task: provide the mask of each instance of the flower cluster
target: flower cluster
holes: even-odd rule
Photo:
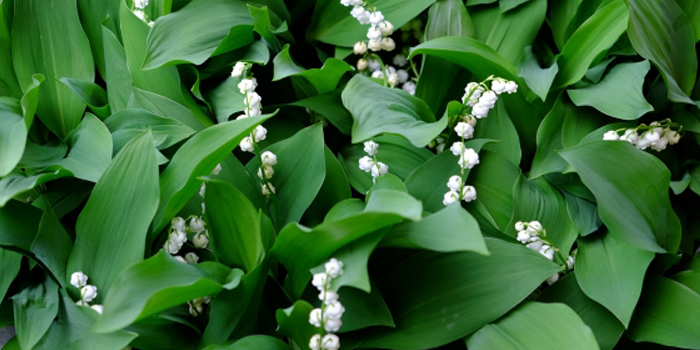
[[[344,306],[340,303],[338,293],[330,289],[332,280],[337,278],[343,274],[343,263],[335,258],[332,258],[324,264],[325,272],[318,273],[313,275],[312,284],[320,291],[319,298],[322,302],[321,307],[312,310],[309,317],[309,321],[313,326],[321,329],[321,333],[313,335],[310,341],[309,346],[311,350],[339,350],[340,344],[338,336],[332,333],[337,332],[342,325],[341,318],[345,310]]]
[[[384,20],[384,17],[381,11],[377,11],[375,7],[368,11],[367,3],[362,0],[340,0],[341,4],[345,6],[354,6],[350,13],[361,25],[370,24],[367,34],[368,42],[363,41],[357,42],[354,46],[354,50],[355,54],[365,54],[368,49],[372,51],[378,51],[382,50],[391,51],[395,49],[395,42],[389,37],[394,31],[394,26],[389,22]]]
[[[604,134],[603,140],[620,140],[627,141],[631,143],[640,150],[644,150],[650,147],[656,151],[661,152],[669,145],[676,145],[680,140],[681,136],[679,132],[682,128],[682,126],[677,130],[672,129],[673,126],[669,118],[660,122],[653,122],[649,125],[641,124],[635,128],[611,130]]]
[[[378,153],[378,149],[379,145],[375,142],[370,140],[364,143],[364,150],[368,156],[365,156],[359,159],[359,168],[364,171],[370,173],[373,179],[373,182],[376,182],[376,178],[383,175],[387,174],[389,169],[387,165],[377,160],[376,154]]]
[[[88,306],[102,315],[103,310],[103,306],[99,304],[95,304],[91,305],[89,303],[94,300],[97,296],[97,287],[93,285],[87,284],[88,276],[80,271],[78,271],[71,274],[70,283],[72,285],[80,290],[81,300],[75,303],[80,306]]]
[[[539,221],[524,222],[518,221],[515,225],[516,232],[518,231],[516,239],[530,249],[538,252],[547,258],[551,261],[554,261],[555,254],[559,254],[559,249],[550,241],[546,238],[547,233]],[[560,259],[564,261],[568,270],[573,270],[576,253],[575,249],[570,256],[564,259],[559,255]],[[547,283],[551,285],[559,279],[559,273],[556,273],[547,279]]]
[[[181,217],[175,217],[171,222],[171,231],[164,245],[164,248],[169,254],[174,255],[178,253],[187,240],[187,235],[188,231],[193,234],[191,241],[195,248],[202,249],[206,248],[209,242],[209,235],[208,230],[205,229],[205,223],[201,217],[194,216],[190,218],[189,225],[186,224],[186,220]],[[194,264],[198,263],[199,257],[194,253],[189,253],[185,255],[185,259],[176,255],[175,258],[183,262]]]
[[[150,26],[153,26],[154,22],[153,21],[149,21],[147,14],[145,13],[145,9],[149,2],[149,0],[135,0],[134,3],[134,9],[133,13],[140,19],[145,22]]]
[[[362,58],[358,60],[357,65],[358,70],[362,71],[369,70],[371,78],[380,79],[385,79],[388,84],[392,87],[395,87],[402,83],[402,89],[412,95],[415,94],[416,86],[407,70],[403,68],[409,63],[405,54],[398,54],[392,58],[394,66],[389,65],[385,67],[378,55],[371,55],[366,58]]]

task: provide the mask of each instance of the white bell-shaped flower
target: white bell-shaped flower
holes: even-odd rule
[[[384,22],[384,17],[381,11],[375,11],[370,14],[370,19],[369,19],[372,26],[378,26],[383,20]]]
[[[323,289],[325,290],[321,290],[318,296],[319,300],[324,301],[324,303],[329,304],[335,302],[339,299],[339,297],[338,293],[332,290],[328,289]]]
[[[660,137],[656,142],[655,141],[651,147],[651,148],[658,152],[660,152],[664,150],[667,147],[668,143],[668,139],[664,137]]]
[[[450,148],[450,151],[456,156],[462,156],[466,148],[463,142],[454,142]]]
[[[344,264],[339,260],[335,258],[331,258],[328,262],[326,262],[324,266],[327,274],[332,278],[337,278],[341,275],[342,275],[344,271],[343,270]]]
[[[466,169],[470,169],[479,164],[479,156],[473,149],[469,148],[465,149],[458,162],[458,163],[462,168]]]
[[[254,148],[253,141],[251,137],[247,136],[242,139],[239,145],[242,151],[249,152],[254,152]]]
[[[392,35],[394,31],[394,27],[391,23],[387,21],[383,21],[377,25],[378,27],[381,31],[384,36],[388,36]]]
[[[462,191],[462,199],[466,202],[470,202],[476,199],[477,198],[477,194],[475,188],[472,186],[467,186],[469,185],[465,186],[464,187]]]
[[[550,260],[554,261],[553,260],[554,254],[554,250],[551,246],[544,244],[539,250],[539,252]]]
[[[309,319],[309,323],[315,327],[320,327],[322,322],[322,310],[319,308],[315,308],[310,312]]]
[[[276,190],[272,183],[267,182],[269,183],[263,184],[261,186],[261,190],[263,195],[267,197],[271,195],[276,193]]]
[[[250,107],[255,107],[260,105],[261,101],[261,96],[255,92],[250,92],[246,94],[245,101],[246,105]]]
[[[526,224],[521,221],[519,221],[515,223],[515,227],[516,231],[524,231],[526,229],[525,225]]]
[[[262,165],[267,166],[273,166],[277,164],[277,156],[273,153],[269,151],[266,151],[261,154]]]
[[[70,283],[70,284],[79,289],[87,284],[88,278],[88,276],[81,271],[78,271],[71,274]]]
[[[388,80],[387,80],[390,85],[390,86],[394,87],[398,85],[400,83],[400,79],[397,73],[393,73],[389,75]]]
[[[181,231],[185,231],[186,227],[186,220],[181,217],[174,217],[171,222],[171,226],[173,230]]]
[[[354,50],[354,54],[359,55],[365,54],[367,51],[367,45],[364,41],[360,41],[355,44],[353,50]]]
[[[215,168],[212,170],[211,175],[215,175],[213,176],[219,175],[222,169],[222,166],[220,162],[219,164],[217,164]]]
[[[412,95],[415,95],[416,90],[417,86],[414,82],[408,81],[402,85],[402,89]]]
[[[247,79],[243,79],[239,82],[238,87],[240,91],[242,94],[246,94],[250,92],[253,92],[257,86],[257,82],[255,78],[249,78],[251,79],[245,78]]]
[[[232,77],[238,77],[242,75],[245,72],[247,68],[247,66],[245,62],[240,61],[236,63],[233,68],[231,74]]]
[[[381,42],[381,41],[377,39],[378,40],[369,40],[368,43],[368,48],[372,51],[379,51],[382,49]]]
[[[189,223],[189,227],[192,232],[198,233],[204,231],[205,227],[204,229],[205,224],[203,220],[197,217],[195,217],[191,219]]]
[[[530,239],[531,242],[526,244],[526,247],[534,251],[535,251],[539,252],[544,244],[545,243],[538,238],[540,237],[535,236],[531,236]],[[534,241],[532,240],[535,239]]]
[[[406,55],[402,54],[396,54],[392,59],[393,64],[398,67],[402,67],[406,65],[408,63]]]
[[[527,224],[527,230],[534,232],[540,232],[544,229],[543,228],[542,224],[538,221],[532,221]]]
[[[144,11],[140,9],[135,9],[133,13],[142,21],[147,22],[148,20],[146,15]]]
[[[399,81],[402,83],[404,83],[408,81],[409,77],[409,75],[407,71],[403,69],[398,69],[396,73],[399,77]]]
[[[79,300],[74,303],[78,306],[89,306],[89,304],[82,300]]]
[[[371,157],[367,156],[365,156],[359,159],[359,168],[362,170],[366,172],[370,172],[373,165],[374,165],[374,161]]]
[[[356,17],[356,18],[361,25],[365,25],[370,23],[370,12],[368,11],[364,11],[364,12]]]
[[[176,258],[175,259],[182,263],[185,263],[186,265],[187,262],[182,256],[176,255],[172,257]]]
[[[619,140],[620,138],[619,134],[614,130],[610,130],[603,135],[603,140]]]
[[[364,4],[364,0],[351,0],[351,5],[354,6],[359,6],[363,4]]]
[[[320,273],[317,273],[313,275],[312,281],[312,285],[316,287],[318,290],[323,291],[328,285],[329,280],[328,275],[324,272]]]
[[[368,154],[369,156],[373,156],[377,154],[379,146],[376,142],[375,142],[371,140],[364,142],[364,152]]]
[[[97,287],[92,285],[87,285],[83,286],[80,291],[81,293],[81,297],[85,302],[89,302],[95,299],[97,295]]]
[[[546,280],[549,286],[550,285],[554,284],[559,278],[559,274],[557,273],[555,273]]]
[[[671,130],[667,130],[664,136],[668,140],[668,144],[673,145],[677,144],[680,140],[681,136],[677,131]]]
[[[470,106],[474,106],[478,101],[482,94],[486,90],[478,83],[474,82],[470,82],[465,88],[465,94],[463,97],[463,103],[464,103]]]
[[[350,6],[352,4],[352,0],[340,0],[340,3],[344,6]]]
[[[619,137],[619,140],[622,140],[627,141],[633,144],[636,144],[639,140],[639,136],[636,131],[635,129],[629,129],[625,131],[623,135]]]
[[[471,125],[465,122],[458,122],[454,129],[458,136],[459,136],[464,139],[471,139],[473,136],[474,131],[474,127]]]
[[[573,255],[571,255],[567,258],[566,263],[569,270],[573,269],[575,265],[575,256]],[[573,253],[575,254],[575,250]]]
[[[204,233],[198,233],[193,236],[192,242],[195,247],[199,249],[202,249],[206,248],[209,242],[208,236]]]
[[[378,27],[374,26],[373,26],[369,28],[367,32],[367,38],[370,40],[379,40],[382,38],[382,34],[380,29]]]
[[[321,343],[321,345],[323,350],[338,350],[340,347],[340,342],[338,336],[334,334],[327,334],[322,338]],[[338,325],[338,330],[340,327],[340,325]]]
[[[252,106],[248,106],[244,109],[244,113],[247,117],[251,117],[258,116],[262,114],[261,110],[261,106],[258,104],[259,105]]]
[[[342,323],[341,319],[337,318],[330,318],[324,322],[324,327],[327,332],[336,332],[339,330],[342,325]],[[325,349],[329,348],[324,346],[324,350]]]
[[[104,309],[103,305],[97,304],[95,304],[90,306],[90,308],[94,310],[99,314],[102,314],[104,310]]]
[[[362,15],[367,12],[363,6],[356,6],[351,10],[350,14],[356,19]]]
[[[267,132],[267,129],[261,125],[257,125],[252,134],[256,142],[259,142],[265,140]]]
[[[371,173],[372,177],[376,178],[377,177],[382,176],[388,173],[388,169],[389,169],[387,165],[381,162],[377,162],[377,163],[373,165],[371,169]]]
[[[517,92],[518,84],[513,81],[507,81],[505,85],[505,90],[508,94],[512,94]]]
[[[653,144],[661,138],[661,128],[655,128],[655,129],[645,132],[642,136],[645,140],[649,142],[649,144]]]
[[[198,255],[193,252],[186,253],[184,258],[187,263],[193,265],[197,264],[200,259]]]
[[[345,311],[345,309],[342,304],[338,301],[333,301],[335,302],[327,303],[324,314],[325,313],[330,319],[338,318],[337,319],[341,318],[343,314]]]
[[[380,44],[382,49],[386,51],[392,51],[395,49],[396,45],[393,39],[389,37],[385,37],[381,39]]]
[[[444,194],[443,199],[443,204],[446,205],[446,206],[459,201],[459,193],[456,191],[451,190]]]
[[[505,81],[501,79],[495,79],[494,81],[493,79],[491,86],[491,90],[495,92],[496,94],[500,94],[506,91],[506,81]]]
[[[357,68],[359,71],[363,71],[368,68],[368,62],[366,59],[362,58],[358,60],[357,64]]]
[[[322,339],[320,334],[315,334],[310,338],[309,347],[312,350],[321,350],[321,341]],[[320,327],[320,323],[319,325],[316,327]]]
[[[521,230],[522,231],[518,231],[516,240],[517,239],[520,242],[524,244],[525,244],[530,240],[531,236],[527,231]]]
[[[263,179],[263,169],[264,171],[264,175],[265,179],[271,179],[274,174],[274,170],[272,167],[268,166],[264,166],[258,169],[258,174],[257,174],[260,179]]]
[[[384,77],[385,76],[383,71],[382,70],[378,70],[373,72],[372,71],[371,77],[377,79],[383,79]]]
[[[478,103],[473,106],[471,114],[480,119],[485,117],[487,116],[490,109],[486,106],[482,105]]]
[[[381,63],[378,59],[374,58],[369,58],[367,61],[369,70],[373,72],[381,69]]]
[[[461,189],[462,185],[462,180],[461,176],[457,175],[455,175],[450,177],[447,183],[447,187],[451,190],[454,191],[458,191]]]
[[[652,144],[648,140],[644,138],[640,138],[635,145],[635,147],[641,150],[644,150],[650,146]]]
[[[496,102],[498,98],[495,92],[491,91],[485,91],[479,99],[478,105],[481,105],[490,109],[494,108]]]

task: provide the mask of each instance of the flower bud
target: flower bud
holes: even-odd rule
[[[104,310],[104,309],[103,305],[97,304],[93,305],[91,305],[90,308],[91,308],[97,312],[98,314],[102,314]]]
[[[215,168],[212,170],[211,175],[215,175],[213,176],[219,175],[222,169],[222,166],[220,162],[219,164],[217,164]],[[183,222],[184,224],[184,219]]]
[[[261,190],[263,195],[267,197],[268,197],[273,194],[276,193],[276,190],[272,184],[272,183],[267,182],[269,183],[263,184],[261,186]]]
[[[363,41],[359,41],[361,42],[357,42],[354,46],[354,54],[359,55],[365,54],[367,51],[367,44]]]
[[[200,259],[198,255],[193,252],[186,253],[184,258],[187,263],[193,265],[197,264]]]
[[[87,284],[88,276],[82,272],[81,271],[77,271],[72,274],[71,273],[70,284],[77,288],[81,288]]]
[[[520,221],[518,221],[517,223],[516,221],[515,227],[516,231],[524,231],[526,228],[524,223]]]
[[[379,145],[375,142],[371,140],[364,142],[364,150],[369,156],[373,156],[377,154]]]
[[[274,171],[272,167],[268,166],[264,166],[264,167],[258,169],[258,177],[261,179],[263,179],[263,169],[264,171],[264,175],[266,179],[271,179],[274,174]]]
[[[245,62],[239,61],[234,66],[231,75],[233,77],[238,77],[242,75],[246,70],[247,68],[247,64],[246,66]]]
[[[360,71],[364,71],[368,66],[368,62],[366,59],[362,58],[358,60],[357,65],[357,69]]]
[[[416,89],[417,87],[415,83],[410,81],[408,81],[402,85],[402,89],[412,95],[415,95]]]

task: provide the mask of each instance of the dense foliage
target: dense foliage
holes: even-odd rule
[[[700,2],[693,0],[439,0],[0,0],[0,327],[12,325],[17,334],[3,349],[95,350],[220,349],[627,349],[700,348],[700,196],[700,124],[697,43],[700,38]]]

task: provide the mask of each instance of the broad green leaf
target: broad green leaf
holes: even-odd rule
[[[700,3],[692,0],[676,0],[677,4],[681,7],[687,16],[694,29],[696,42],[700,40]]]
[[[603,235],[589,236],[578,241],[579,246],[575,264],[577,273],[576,277],[581,288],[587,296],[604,306],[618,318],[624,326],[628,326],[639,297],[647,268],[654,257],[654,253],[635,248],[609,232]]]
[[[329,148],[325,146],[324,153],[325,159],[326,175],[323,183],[316,197],[305,213],[302,222],[309,226],[314,226],[322,221],[330,209],[336,204],[344,200],[352,197],[350,186],[346,175],[339,160],[333,154]]]
[[[373,212],[393,214],[399,215],[406,219],[417,221],[421,220],[423,211],[422,203],[402,190],[382,189],[372,191],[368,196],[368,199],[365,208],[365,212]]]
[[[120,19],[121,33],[128,70],[134,87],[143,90],[147,91],[163,96],[180,104],[184,104],[185,100],[183,94],[180,77],[176,67],[161,67],[158,69],[144,70],[143,65],[148,53],[147,46],[147,38],[152,29],[140,19],[127,7],[123,1],[120,10]],[[110,79],[117,79],[121,80],[124,76],[116,77],[113,74]],[[121,69],[114,73],[120,75],[124,73]]]
[[[14,1],[4,1],[0,3],[0,95],[18,98],[22,97],[22,89],[14,72],[11,50],[11,30],[14,5]]]
[[[158,206],[158,170],[153,149],[153,139],[150,132],[145,132],[132,140],[120,151],[101,176],[85,206],[77,219],[75,246],[69,260],[65,278],[69,279],[71,274],[76,271],[82,271],[89,276],[91,284],[96,286],[99,291],[108,291],[113,282],[124,269],[142,260],[145,252],[147,234],[149,226]],[[98,294],[98,301],[103,300],[104,294]]]
[[[484,139],[496,140],[497,142],[485,144],[482,149],[497,153],[503,156],[517,166],[521,163],[522,152],[518,133],[503,103],[498,103],[495,107],[489,114],[488,118],[484,118],[479,121],[478,127],[475,128],[474,137]]]
[[[247,4],[248,10],[250,14],[253,26],[253,30],[258,33],[271,48],[276,52],[280,51],[282,47],[278,39],[275,35],[275,30],[280,29],[281,23],[277,23],[273,25],[271,16],[267,6],[257,7]]]
[[[689,348],[700,348],[700,321],[690,310],[694,310],[700,307],[700,296],[689,288],[673,280],[658,276],[650,275],[646,279],[641,297],[628,331],[627,336],[631,339],[638,342],[651,342],[672,347]]]
[[[426,211],[436,212],[444,208],[444,204],[442,202],[444,193],[448,191],[446,185],[450,177],[454,175],[460,174],[460,168],[458,164],[458,157],[454,155],[448,150],[431,157],[417,165],[411,173],[406,178],[405,182],[409,193],[423,202]],[[477,153],[482,149],[483,145],[491,141],[483,139],[470,140],[465,142],[465,147],[474,149]],[[465,169],[465,175],[469,176],[470,169]]]
[[[402,179],[407,178],[412,171],[420,166],[433,156],[433,153],[426,149],[415,147],[402,137],[394,135],[384,135],[371,139],[379,145],[379,151],[376,156],[379,161],[389,165],[389,173],[396,175]],[[361,144],[344,146],[340,153],[339,158],[351,185],[360,193],[366,193],[373,185],[371,175],[359,169],[359,159],[366,155]]]
[[[343,262],[344,266],[344,271],[342,275],[332,281],[332,289],[337,291],[342,287],[347,286],[355,288],[345,288],[342,290],[360,290],[364,293],[370,293],[371,289],[370,280],[368,272],[368,263],[370,256],[379,243],[388,232],[388,228],[384,228],[349,243],[334,253],[333,257]],[[316,273],[326,271],[323,264],[310,271]]]
[[[96,334],[91,332],[91,328],[98,317],[98,313],[89,308],[75,305],[73,301],[63,292],[58,320],[54,321],[48,331],[34,349],[39,350],[65,349],[68,344],[75,344],[75,349],[112,350],[120,350],[132,342],[139,334],[123,331],[119,331],[107,334]]]
[[[164,96],[154,93],[136,88],[133,93],[132,98],[126,107],[131,108],[140,108],[154,114],[162,117],[174,119],[191,128],[197,131],[201,131],[207,126],[213,125],[212,121],[208,119],[204,121],[196,115],[189,109],[183,105]]]
[[[12,201],[8,202],[4,207],[0,207],[0,246],[4,248],[12,248],[15,250],[18,248],[24,251],[29,251],[33,240],[35,239],[42,213],[42,211],[28,204],[18,201]]]
[[[241,93],[238,87],[238,83],[245,77],[236,77],[230,76],[210,90],[204,92],[205,99],[211,104],[213,113],[215,116],[218,123],[226,122],[232,114],[243,111],[246,107],[245,102],[245,95]]]
[[[208,128],[198,133],[181,146],[172,158],[170,163],[160,176],[160,200],[158,210],[153,222],[153,233],[157,233],[165,227],[187,202],[191,196],[198,192],[201,182],[196,178],[208,175],[240,142],[246,136],[259,124],[271,117],[273,115],[263,115],[263,116],[248,118],[226,122]]]
[[[69,78],[62,78],[58,80],[70,89],[99,117],[103,119],[110,115],[110,111],[108,103],[108,99],[106,91],[98,85],[92,82]]]
[[[118,33],[120,0],[104,0],[102,1],[78,1],[78,8],[83,27],[88,38],[90,44],[97,68],[101,76],[105,77],[105,54],[103,32],[102,30],[103,26],[113,33]]]
[[[352,47],[357,41],[365,40],[368,26],[359,24],[357,20],[350,15],[351,7],[345,7],[336,0],[321,0],[316,3],[311,23],[307,32],[307,40],[316,40],[339,46]],[[395,28],[399,28],[417,16],[431,5],[436,0],[414,0],[409,2],[398,0],[378,0],[372,2],[372,6],[382,11],[385,20],[393,24]]]
[[[389,309],[378,289],[374,283],[369,293],[353,288],[344,288],[338,292],[342,297],[342,303],[347,308],[342,318],[343,324],[338,332],[348,332],[373,326],[382,326],[393,327],[395,326]]]
[[[126,108],[129,99],[134,90],[131,74],[129,71],[125,49],[115,34],[120,32],[113,32],[102,26],[103,38],[105,69],[103,76],[107,87],[107,96],[111,112],[115,113]]]
[[[203,350],[244,350],[255,349],[278,350],[291,350],[291,347],[282,341],[274,337],[266,335],[250,335],[238,340],[235,342],[228,345],[212,345],[208,346]]]
[[[549,304],[533,302],[527,302],[511,312],[506,316],[495,323],[487,325],[472,335],[467,341],[467,346],[473,350],[496,349],[508,350],[527,349],[557,350],[562,349],[586,349],[595,350],[599,349],[596,339],[592,331],[571,308],[564,304],[554,303]]]
[[[91,114],[87,114],[81,122],[68,136],[70,137],[69,143],[71,147],[67,157],[56,163],[56,164],[70,171],[77,178],[93,182],[97,182],[112,160],[112,138],[108,129],[97,117]]]
[[[285,45],[284,49],[273,59],[274,73],[273,81],[277,81],[287,77],[295,77],[304,79],[315,88],[315,91],[307,91],[307,96],[313,96],[326,93],[335,90],[340,80],[345,73],[354,69],[342,60],[331,58],[326,60],[321,68],[307,70],[294,63],[289,51],[290,45]]]
[[[360,347],[371,348],[414,349],[433,348],[456,340],[497,319],[524,299],[547,278],[558,270],[557,266],[539,254],[521,245],[509,243],[493,238],[485,238],[487,246],[492,255],[486,256],[471,252],[463,252],[448,254],[428,252],[417,254],[401,262],[387,272],[384,278],[378,282],[382,295],[392,295],[387,301],[396,325],[396,329],[378,328],[360,343]],[[505,288],[509,293],[502,293]]]
[[[576,277],[576,273],[570,273],[557,281],[554,285],[548,287],[543,293],[538,296],[537,301],[555,303],[563,303],[567,305],[576,312],[586,325],[590,327],[597,340],[601,350],[612,350],[619,340],[624,330],[624,326],[617,320],[615,316],[602,306],[586,296],[578,285]]]
[[[557,60],[559,71],[553,84],[554,88],[560,88],[573,84],[581,79],[597,56],[610,48],[627,29],[628,11],[625,1],[621,0],[616,0],[599,10],[577,29],[563,48]]]
[[[466,71],[455,72],[460,68],[453,63],[437,57],[426,57],[421,64],[421,74],[417,84],[416,95],[427,103],[435,114],[441,113],[449,99],[462,97],[454,94],[461,94],[461,89],[466,85],[461,78],[467,75]],[[474,37],[474,27],[470,16],[461,0],[437,0],[430,8],[428,12],[428,22],[425,29],[425,41],[445,36],[455,36]]]
[[[586,199],[564,192],[567,207],[567,211],[572,222],[576,227],[581,236],[585,236],[598,230],[602,224],[601,220],[598,213],[596,204]]]
[[[204,63],[198,67],[201,79],[206,79],[218,73],[223,76],[228,76],[230,71],[229,70],[236,62],[241,61],[255,63],[262,65],[266,65],[269,61],[270,55],[269,48],[261,41],[256,41],[251,44],[210,58]]]
[[[92,82],[94,78],[94,68],[93,59],[87,38],[81,27],[78,15],[76,1],[40,0],[15,1],[14,18],[12,32],[12,56],[16,75],[21,86],[28,87],[33,81],[32,75],[38,73],[46,77],[46,82],[41,84],[37,112],[39,118],[54,133],[63,138],[78,125],[86,105],[68,88],[57,80],[64,77],[79,79]]]
[[[505,11],[503,6],[507,3],[522,3],[522,0],[501,0],[498,6],[485,6],[481,8],[474,8],[470,13],[474,21],[475,33],[475,38],[481,41],[492,48],[502,57],[512,65],[516,65],[523,54],[525,47],[532,45],[544,21],[547,8],[547,0],[530,0],[526,4],[511,11]]]
[[[322,185],[326,175],[325,170],[324,138],[322,124],[316,124],[299,131],[293,136],[285,140],[276,143],[259,152],[269,151],[277,155],[277,163],[273,168],[275,173],[270,181],[276,190],[275,194],[269,206],[273,221],[278,228],[284,227],[287,223],[299,221],[316,196]],[[259,157],[255,157],[246,166],[249,173],[256,174],[260,166]],[[255,181],[261,181],[256,175]],[[305,164],[301,168],[299,164]]]
[[[513,218],[505,231],[515,238],[517,234],[514,227],[516,221],[539,221],[547,231],[547,237],[560,251],[562,255],[566,258],[573,244],[578,236],[578,232],[568,215],[565,199],[561,192],[548,181],[542,177],[531,180],[527,180],[524,176],[520,176],[513,186]]]
[[[668,97],[671,101],[694,104],[689,97],[693,88],[698,67],[698,62],[695,48],[696,36],[690,21],[676,1],[670,1],[662,3],[649,0],[629,0],[629,38],[635,50],[643,57],[652,61],[662,74],[668,90]]]
[[[293,305],[285,309],[278,309],[276,312],[276,319],[278,326],[278,332],[283,335],[290,338],[295,342],[304,346],[308,344],[311,337],[318,332],[318,329],[309,323],[309,315],[314,306],[304,300],[297,300]]]
[[[11,97],[0,97],[0,150],[2,150],[2,155],[0,158],[0,176],[4,176],[10,173],[18,164],[24,154],[28,131],[32,124],[38,101],[39,87],[44,80],[43,76],[35,75],[31,85],[27,87],[24,96],[19,101]]]
[[[642,89],[644,83],[644,79],[650,68],[648,60],[634,63],[619,64],[612,69],[599,84],[577,89],[571,89],[567,90],[569,96],[576,106],[591,106],[608,115],[625,120],[636,120],[648,112],[653,111],[653,107],[645,100]]]
[[[468,184],[474,186],[477,192],[477,197],[476,201],[482,205],[495,224],[497,229],[504,231],[509,230],[514,207],[513,202],[513,187],[520,175],[520,169],[505,158],[499,154],[487,151],[483,151],[479,153],[480,157],[480,163],[472,169],[466,182]]]
[[[571,33],[570,29],[573,25],[578,11],[583,0],[564,0],[550,3],[548,11],[549,15],[547,18],[548,25],[552,32],[552,36],[558,48],[563,48]]]
[[[415,146],[420,148],[424,147],[438,135],[447,125],[447,118],[443,117],[440,121],[435,122],[435,117],[426,103],[402,90],[383,87],[360,75],[356,75],[348,84],[342,93],[343,105],[354,115],[354,120],[352,132],[352,142],[357,143],[367,140],[382,133],[398,134],[404,136]]]
[[[417,222],[407,222],[394,226],[382,243],[383,246],[389,246],[426,249],[438,252],[448,252],[471,251],[485,255],[489,254],[477,222],[469,213],[458,205],[450,205],[432,215],[428,216]]]
[[[51,208],[46,207],[40,221],[37,233],[30,247],[30,250],[36,260],[41,262],[51,273],[60,286],[66,286],[63,278],[66,274],[66,267],[73,245],[70,237]]]
[[[199,297],[214,295],[222,290],[226,275],[226,268],[219,266],[217,270],[222,269],[224,274],[212,274],[200,266],[213,263],[207,262],[196,265],[192,265],[180,262],[161,249],[156,255],[130,267],[122,272],[107,293],[103,303],[104,311],[91,330],[97,333],[107,333],[119,330],[137,321],[172,307]]]
[[[58,285],[50,278],[47,276],[42,284],[27,287],[18,294],[12,297],[14,310],[15,323],[15,327],[19,344],[22,349],[32,349],[47,331],[58,313],[59,305]]]
[[[8,250],[0,248],[0,263],[3,269],[3,273],[0,277],[0,300],[5,300],[5,296],[10,286],[19,272],[21,267],[22,255],[18,253]]]
[[[158,145],[159,149],[165,149],[178,143],[192,135],[196,131],[176,119],[165,116],[159,116],[140,109],[126,109],[113,114],[103,122],[112,133],[122,130],[129,129],[144,131],[150,127],[154,133],[165,133],[166,137],[162,144]]]
[[[249,199],[240,191],[230,184],[222,181],[207,181],[205,199],[206,209],[206,221],[209,226],[210,235],[216,255],[226,264],[243,267],[246,271],[250,271],[255,267],[262,252],[262,246],[259,214]]]
[[[573,107],[560,96],[541,123],[537,131],[537,148],[528,177],[531,179],[553,172],[563,172],[567,166],[566,161],[555,152],[563,148],[562,128],[568,113]]]
[[[19,167],[27,169],[39,169],[54,164],[64,158],[68,148],[66,144],[58,140],[54,140],[43,145],[39,145],[28,140],[27,141],[25,150],[19,163]]]
[[[315,112],[320,114],[324,117],[344,135],[350,135],[353,121],[352,115],[350,113],[343,105],[341,97],[342,89],[336,89],[336,90],[323,94],[318,95],[293,102],[287,105],[305,107]]]
[[[165,65],[185,63],[201,64],[211,56],[238,48],[253,42],[252,27],[252,21],[245,2],[237,0],[233,1],[223,0],[195,0],[180,10],[167,15],[157,20],[148,36],[148,54],[145,59],[144,69],[149,70]]]
[[[542,68],[530,45],[524,49],[524,53],[519,62],[517,69],[518,76],[523,78],[531,90],[543,101],[545,101],[555,78],[559,70],[556,60],[549,68]]]
[[[651,154],[639,151],[626,141],[594,141],[566,149],[558,153],[576,170],[585,185],[589,188],[596,198],[601,219],[611,232],[636,247],[654,252],[676,252],[680,242],[680,222],[670,205],[669,194],[670,173],[663,163]]]
[[[423,43],[411,49],[409,59],[420,54],[441,57],[457,64],[465,68],[474,74],[480,79],[484,79],[493,74],[493,75],[510,80],[514,80],[522,86],[520,79],[516,76],[516,70],[514,66],[499,55],[495,50],[483,43],[475,39],[463,37],[441,37]]]
[[[4,206],[8,201],[46,182],[60,178],[70,176],[72,173],[60,167],[57,169],[35,175],[29,176],[19,172],[13,172],[0,180],[0,206]],[[25,196],[23,200],[28,199]]]
[[[292,295],[300,296],[311,277],[310,269],[324,262],[335,251],[356,240],[380,229],[397,223],[403,220],[402,216],[392,213],[371,212],[366,209],[362,213],[345,218],[321,224],[312,229],[307,228],[297,224],[290,224],[280,231],[277,241],[270,252],[287,268],[292,285]],[[378,192],[370,198],[369,203],[376,200],[381,200],[381,194],[377,195]]]

